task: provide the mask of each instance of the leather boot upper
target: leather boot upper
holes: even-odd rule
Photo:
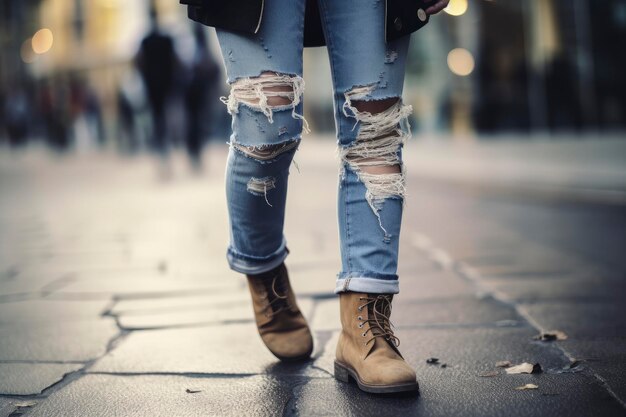
[[[348,292],[340,293],[340,310],[342,329],[336,351],[337,360],[355,371],[363,383],[371,385],[389,385],[416,382],[416,373],[404,360],[397,347],[399,340],[393,333],[390,321],[392,294],[372,294]]]
[[[277,268],[262,275],[247,276],[249,289],[251,294],[255,318],[260,336],[269,350],[281,359],[287,359],[299,357],[311,352],[313,341],[307,322],[297,306],[296,299],[290,284],[286,267],[282,264]]]

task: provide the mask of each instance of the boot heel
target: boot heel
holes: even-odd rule
[[[349,372],[335,361],[334,364],[334,375],[337,380],[344,382],[349,382],[349,378],[350,378]]]

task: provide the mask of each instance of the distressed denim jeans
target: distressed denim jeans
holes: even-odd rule
[[[338,218],[342,267],[337,276],[335,292],[397,293],[399,289],[397,271],[398,250],[405,189],[405,169],[402,163],[402,146],[411,135],[407,119],[413,109],[401,99],[409,35],[389,43],[384,42],[384,2],[379,0],[318,0],[331,65],[335,122],[339,157]],[[247,274],[258,274],[277,267],[290,253],[283,231],[289,171],[293,157],[308,126],[304,118],[302,101],[304,89],[302,57],[305,0],[266,0],[261,29],[255,34],[216,30],[230,87],[229,97],[221,97],[232,117],[232,131],[226,171],[226,191],[231,235],[226,257],[232,270]],[[377,112],[362,110],[374,101],[392,103]]]

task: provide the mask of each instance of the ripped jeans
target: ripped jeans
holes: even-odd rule
[[[338,213],[342,269],[337,276],[335,292],[398,293],[397,270],[399,239],[405,191],[405,170],[402,161],[402,145],[411,136],[407,118],[413,109],[401,99],[409,36],[384,44],[384,2],[379,0],[318,0],[331,66],[338,151],[340,155]],[[305,0],[266,0],[261,29],[254,35],[217,29],[217,34],[231,90],[229,96],[222,98],[232,116],[232,131],[226,173],[226,189],[230,229],[230,243],[227,250],[227,258],[231,269],[246,274],[260,274],[281,264],[289,252],[283,230],[289,169],[304,132],[308,132],[308,125],[303,116],[302,99],[304,88],[302,61]]]

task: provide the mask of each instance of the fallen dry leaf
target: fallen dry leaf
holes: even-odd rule
[[[509,361],[500,361],[496,362],[495,366],[498,367],[506,368],[511,366],[511,362]]]
[[[534,340],[546,341],[565,340],[569,337],[562,331],[558,330],[551,330],[549,331],[544,331],[534,337]]]
[[[24,400],[26,401],[21,401],[13,403],[13,405],[19,408],[22,408],[31,407],[37,404],[37,402],[35,401]]]
[[[542,371],[541,365],[538,363],[534,364],[528,363],[521,363],[523,364],[516,365],[505,369],[507,374],[520,374],[524,373],[526,374],[541,373]]]
[[[478,375],[481,377],[494,377],[499,375],[499,372],[497,371],[486,371],[488,372],[484,372]]]
[[[530,383],[523,386],[517,387],[514,389],[519,390],[525,390],[538,389],[538,386],[534,384],[530,384]]]
[[[187,388],[186,391],[188,393],[198,393],[203,391],[201,390],[199,390]]]

